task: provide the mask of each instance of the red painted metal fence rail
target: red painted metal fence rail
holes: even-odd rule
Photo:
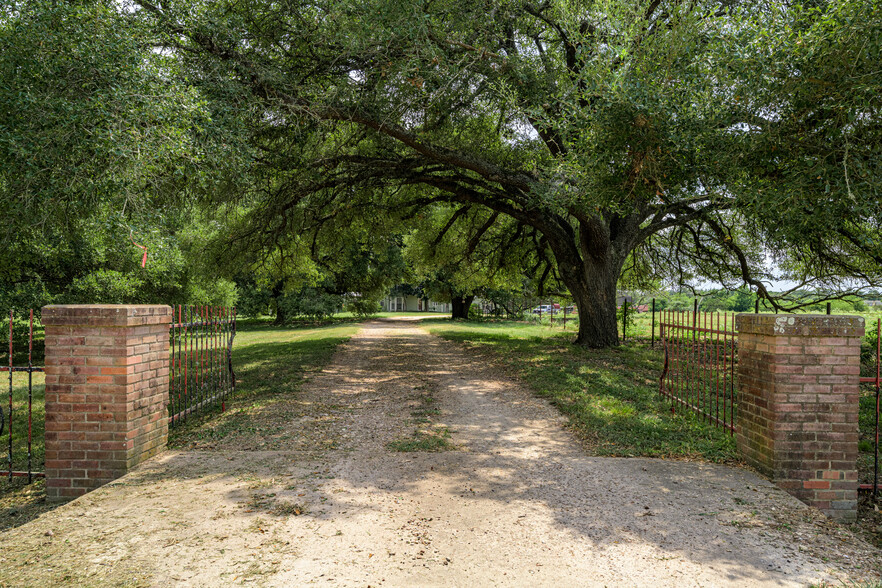
[[[173,308],[174,318],[170,330],[169,420],[171,427],[184,422],[189,415],[217,405],[224,411],[226,398],[235,391],[235,376],[232,365],[232,348],[236,330],[236,310],[224,307],[200,306],[180,306]]]
[[[661,316],[660,337],[665,355],[663,372],[660,381],[660,394],[672,401],[672,412],[679,406],[691,410],[699,415],[702,419],[727,429],[731,433],[735,432],[737,343],[733,314],[664,311]]]
[[[34,436],[33,407],[34,402],[33,373],[44,371],[42,366],[33,366],[34,348],[34,312],[30,309],[27,324],[27,366],[15,366],[15,316],[12,310],[9,314],[8,337],[8,358],[7,365],[0,366],[0,372],[8,372],[8,401],[5,408],[0,403],[0,435],[6,432],[7,458],[7,466],[5,474],[10,480],[14,477],[27,477],[29,483],[36,477],[45,477],[44,472],[34,470],[35,454],[33,440]],[[27,387],[26,404],[24,399],[14,400],[14,375],[17,371],[27,373]],[[16,456],[14,447],[25,442],[22,431],[16,431],[14,426],[17,422],[27,427],[26,436],[26,455]],[[23,418],[15,418],[19,410],[26,410]],[[27,469],[15,469],[17,465]]]

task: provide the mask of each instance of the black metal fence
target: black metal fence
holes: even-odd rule
[[[664,366],[660,381],[660,394],[672,401],[672,411],[678,406],[692,410],[705,420],[718,425],[733,433],[735,429],[737,348],[734,315],[714,313],[696,313],[672,311],[662,311],[660,325],[660,337],[664,351]]]
[[[39,327],[39,323],[35,326],[34,311],[30,310],[27,319],[17,319],[11,310],[8,317],[8,347],[5,365],[0,366],[0,372],[8,372],[8,399],[0,404],[0,439],[5,434],[7,465],[5,475],[10,480],[15,477],[27,477],[29,483],[36,477],[44,477],[44,471],[34,471],[43,467],[44,457],[43,431],[45,426],[44,409],[44,387],[41,382],[35,386],[34,374],[43,372],[43,366],[34,365],[35,353],[35,332]],[[20,349],[26,345],[26,350]]]
[[[236,330],[236,310],[224,307],[200,306],[178,306],[173,309],[175,315],[170,330],[169,421],[171,427],[184,422],[189,415],[218,406],[224,411],[226,398],[235,391],[235,376],[232,364],[232,348]]]

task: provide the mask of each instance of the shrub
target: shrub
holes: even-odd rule
[[[379,301],[368,298],[354,297],[349,299],[346,306],[347,310],[348,310],[360,318],[369,318],[375,316],[381,309]]]
[[[342,305],[342,296],[331,294],[317,288],[307,287],[297,292],[286,294],[278,299],[279,309],[287,319],[298,317],[302,317],[315,320],[321,320],[332,316]]]

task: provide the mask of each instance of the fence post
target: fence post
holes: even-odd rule
[[[827,315],[831,315],[832,305],[831,307],[831,302],[827,302],[826,305],[826,313]]]
[[[776,484],[803,501],[818,508],[830,517],[841,520],[854,520],[856,515],[858,482],[857,478],[860,347],[864,329],[864,318],[854,316],[739,314],[737,318],[738,336],[738,407],[736,440],[740,452],[748,463],[771,478]]]
[[[166,446],[168,430],[167,414],[169,369],[169,325],[173,317],[170,306],[134,305],[52,305],[42,308],[42,318],[45,330],[45,393],[46,425],[45,440],[46,492],[48,501],[59,501],[79,496],[121,476],[134,466],[161,451]]]
[[[623,343],[626,339],[626,332],[627,320],[628,304],[626,296],[623,302]]]
[[[656,300],[654,297],[652,300],[652,316],[651,339],[651,347],[654,348],[655,336],[656,312]]]

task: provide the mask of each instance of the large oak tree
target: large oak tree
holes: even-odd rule
[[[711,277],[735,286],[746,283],[767,298],[768,259],[803,285],[856,277],[871,284],[879,282],[880,81],[875,72],[881,56],[879,1],[816,2],[812,7],[720,1],[633,0],[387,1],[378,0],[184,3],[135,0],[141,15],[156,24],[165,50],[179,56],[197,85],[221,108],[225,96],[247,94],[262,115],[250,118],[260,180],[252,185],[247,208],[252,228],[242,235],[271,242],[286,234],[339,230],[360,215],[394,214],[405,220],[442,202],[449,221],[436,223],[445,230],[485,210],[464,248],[483,236],[502,217],[521,240],[532,239],[577,301],[580,321],[577,342],[594,347],[616,344],[615,293],[623,268]]]

